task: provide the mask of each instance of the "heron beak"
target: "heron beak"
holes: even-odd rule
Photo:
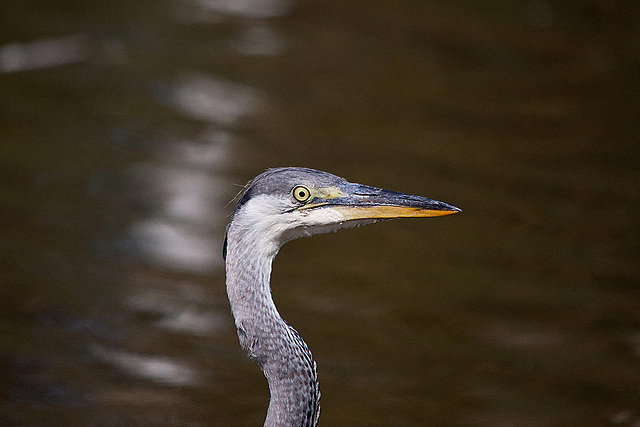
[[[328,208],[343,215],[345,221],[365,219],[384,219],[414,217],[430,217],[443,216],[461,212],[459,208],[444,202],[420,196],[416,196],[357,184],[349,184],[341,189],[341,195],[335,198],[320,200],[305,206],[306,209],[319,207]]]

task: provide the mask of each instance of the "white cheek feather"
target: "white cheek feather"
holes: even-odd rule
[[[330,208],[325,208],[321,207],[307,210],[296,211],[296,217],[298,221],[304,223],[305,226],[314,226],[331,225],[333,224],[338,225],[345,220],[344,216],[339,212]]]
[[[249,241],[256,245],[261,246],[264,252],[273,252],[273,256],[278,249],[280,237],[289,228],[282,212],[287,209],[287,204],[285,200],[276,197],[264,195],[258,195],[249,200],[236,212],[232,221],[232,226],[236,232],[243,236],[245,241]]]

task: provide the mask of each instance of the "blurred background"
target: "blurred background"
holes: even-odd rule
[[[640,7],[637,1],[288,0],[32,1],[2,1],[0,15],[0,425],[122,425],[257,426],[263,423],[268,401],[267,380],[239,346],[225,291],[221,246],[236,194],[249,179],[271,166],[305,166],[329,171],[355,182],[432,197],[463,208],[462,215],[426,220],[401,220],[293,242],[285,246],[274,263],[273,294],[281,313],[303,336],[317,359],[322,393],[321,425],[380,426],[561,426],[640,425]]]

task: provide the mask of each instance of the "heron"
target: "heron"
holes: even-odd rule
[[[227,229],[223,251],[226,269],[226,288],[240,344],[260,366],[268,382],[270,397],[264,427],[302,427],[318,425],[320,410],[320,394],[316,363],[307,345],[295,329],[281,317],[272,298],[270,279],[273,261],[280,248],[287,242],[300,238],[400,217],[432,217],[452,214],[462,211],[455,206],[436,200],[349,182],[345,179],[323,171],[296,167],[268,169],[248,183],[241,194]]]

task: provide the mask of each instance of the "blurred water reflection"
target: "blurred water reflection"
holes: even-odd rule
[[[88,39],[86,35],[79,34],[55,38],[38,40],[30,43],[11,43],[0,46],[0,72],[8,73],[60,66],[85,60],[88,58],[90,51]]]
[[[135,204],[143,205],[146,213],[130,225],[120,247],[143,262],[161,270],[185,274],[209,275],[223,272],[222,243],[226,221],[225,208],[229,199],[228,179],[224,174],[233,161],[234,127],[257,111],[260,99],[257,91],[247,86],[226,81],[212,74],[190,73],[172,79],[174,83],[155,91],[156,100],[161,104],[169,106],[186,119],[202,123],[195,137],[172,139],[158,144],[145,162],[131,165],[124,176],[128,182],[124,184]],[[136,314],[155,317],[154,326],[175,334],[186,334],[207,337],[219,336],[229,325],[227,318],[219,312],[219,307],[201,303],[211,297],[196,284],[181,280],[174,282],[152,276],[146,280],[135,279],[135,285],[128,288],[123,298],[124,306]],[[94,357],[132,376],[153,381],[159,384],[177,386],[196,386],[204,374],[181,358],[134,353],[126,349],[93,344],[91,351]],[[264,50],[264,44],[255,51]]]
[[[108,349],[96,345],[89,348],[94,356],[103,361],[115,365],[132,376],[157,382],[163,384],[174,386],[192,386],[197,384],[201,374],[181,361],[171,358],[134,354],[124,351]]]
[[[282,16],[287,14],[291,11],[293,4],[290,0],[195,0],[195,3],[199,4],[203,10],[212,10],[227,15],[237,15],[249,18],[266,18]]]
[[[200,75],[184,76],[176,86],[170,90],[165,101],[179,110],[184,114],[196,119],[214,122],[226,125],[231,125],[256,111],[259,98],[255,91],[247,87],[227,82],[217,78]]]
[[[134,188],[140,188],[139,201],[150,207],[150,215],[131,225],[130,236],[136,248],[142,252],[147,260],[170,269],[199,273],[209,272],[222,267],[221,254],[222,240],[213,232],[222,228],[224,224],[214,222],[223,218],[222,211],[226,203],[223,198],[227,195],[221,182],[206,171],[175,166],[164,168],[160,165],[136,166],[130,173]]]
[[[223,23],[228,17],[237,17],[256,20],[258,19],[273,18],[287,15],[293,9],[293,2],[289,0],[180,0],[174,1],[174,13],[177,20],[181,22],[218,24]],[[258,44],[262,43],[256,39]]]

